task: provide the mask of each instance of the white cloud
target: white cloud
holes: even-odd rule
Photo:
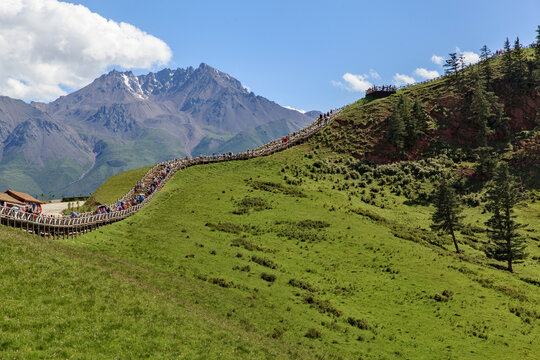
[[[374,79],[379,79],[381,78],[379,74],[374,69],[370,69],[369,72],[369,76]]]
[[[434,54],[431,58],[431,60],[434,64],[441,65],[443,64],[444,58],[440,56],[438,56]]]
[[[456,47],[456,51],[458,54],[458,56],[461,55],[464,57],[464,61],[466,65],[469,65],[474,64],[480,61],[480,56],[477,54],[471,51],[466,51],[462,52],[459,48],[460,47]]]
[[[399,86],[416,83],[416,81],[414,78],[407,75],[403,74],[396,73],[393,78],[394,82],[395,85]]]
[[[433,79],[441,75],[435,70],[428,70],[424,68],[417,68],[414,73],[418,76],[419,76],[425,79]]]
[[[285,108],[295,111],[299,112],[303,114],[307,112],[304,110],[297,109],[290,106],[282,106]]]
[[[81,5],[75,5],[53,0],[1,0],[0,5],[0,94],[28,100],[41,100],[48,101],[66,93],[65,88],[76,89],[85,85],[111,67],[147,69],[157,65],[165,65],[170,59],[173,53],[165,42],[129,24],[106,19]]]
[[[367,80],[370,77],[367,75],[357,75],[349,73],[345,73],[342,77],[345,82],[345,84],[341,82],[332,80],[331,83],[335,86],[340,87],[348,91],[354,92],[358,92],[365,91],[372,86],[372,83]]]

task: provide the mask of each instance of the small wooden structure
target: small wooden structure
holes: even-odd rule
[[[13,197],[7,193],[0,193],[0,205],[8,207],[19,206],[23,206],[26,204],[25,203]]]
[[[46,203],[41,201],[26,193],[16,191],[8,189],[5,194],[11,197],[24,204],[29,211],[33,213],[41,213],[41,205]]]

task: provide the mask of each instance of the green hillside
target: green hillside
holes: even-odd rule
[[[129,357],[244,358],[434,358],[501,358],[534,358],[540,349],[538,342],[540,251],[538,243],[540,205],[537,201],[520,209],[518,215],[531,224],[528,249],[532,256],[512,274],[494,268],[479,249],[486,235],[479,229],[486,218],[479,207],[467,208],[467,227],[458,235],[465,252],[461,257],[454,254],[449,240],[429,232],[430,205],[410,204],[405,197],[394,195],[375,179],[363,188],[348,167],[349,160],[306,144],[266,158],[193,167],[179,172],[144,210],[126,220],[69,241],[54,242],[23,235],[11,230],[3,230],[3,243],[3,287],[18,289],[0,295],[9,315],[1,320],[3,354],[10,356],[68,356],[114,357],[121,353]],[[367,203],[360,195],[361,189],[374,196]],[[332,171],[318,171],[322,162]]]

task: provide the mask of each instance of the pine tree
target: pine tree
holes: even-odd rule
[[[411,113],[411,103],[409,98],[405,95],[401,94],[398,101],[397,107],[398,115],[402,121],[405,126],[405,147],[411,146],[414,141],[413,135],[415,131],[415,125],[414,120]]]
[[[435,231],[443,232],[451,235],[457,253],[460,253],[455,234],[455,231],[460,225],[462,217],[460,214],[462,210],[456,194],[453,188],[449,185],[445,179],[442,179],[437,188],[435,194],[434,207],[435,205],[435,211],[432,216],[432,223],[431,228]]]
[[[390,142],[397,146],[397,150],[403,150],[405,143],[406,133],[406,129],[405,124],[399,114],[398,104],[394,110],[389,119],[390,124],[389,125],[389,138]]]
[[[483,84],[478,81],[472,93],[470,104],[468,120],[475,129],[476,131],[476,146],[486,146],[487,137],[490,132],[488,126],[488,124],[493,114],[491,110],[491,104],[488,99]]]
[[[491,50],[486,46],[488,45],[484,45],[480,50],[481,53],[480,56],[481,61],[487,61],[491,55]]]
[[[493,214],[486,223],[488,227],[488,235],[492,242],[485,249],[486,255],[490,258],[507,262],[507,270],[513,273],[513,264],[518,263],[527,257],[525,250],[526,246],[523,238],[517,231],[525,225],[517,223],[513,214],[513,208],[521,201],[521,192],[514,176],[510,174],[507,163],[502,163],[497,168],[493,179],[488,188],[487,194],[488,198],[486,209]]]
[[[457,60],[457,63],[456,72],[463,71],[466,67],[465,58],[463,54],[460,54]]]
[[[459,68],[458,59],[457,53],[454,52],[449,54],[449,58],[446,60],[444,65],[443,66],[445,69],[445,74],[448,75],[452,75],[457,76],[457,72]]]
[[[522,89],[527,79],[527,72],[528,68],[524,53],[518,37],[515,41],[514,46],[512,53],[512,64],[511,79],[515,84],[518,91]]]
[[[513,56],[512,58],[510,43],[508,37],[507,37],[504,44],[504,53],[501,60],[502,64],[502,71],[505,77],[510,77],[512,72],[513,60]]]
[[[492,54],[490,49],[485,45],[480,49],[481,53],[480,57],[482,61],[480,66],[482,74],[481,74],[485,81],[486,86],[486,90],[487,90],[491,89],[491,85],[493,80],[493,71],[489,59],[491,55]]]
[[[414,138],[417,139],[424,134],[427,129],[428,123],[430,118],[426,111],[418,99],[417,97],[413,103],[412,110],[412,118],[415,124],[414,129]]]
[[[533,75],[535,83],[536,89],[539,93],[540,91],[540,24],[537,29],[537,33],[535,47],[534,49],[535,57],[534,65],[533,70]],[[539,110],[539,116],[540,114],[540,108]]]

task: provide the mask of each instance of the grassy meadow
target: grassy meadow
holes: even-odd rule
[[[485,258],[480,248],[487,239],[482,226],[487,217],[480,206],[465,206],[466,225],[458,235],[464,255],[455,255],[449,238],[429,231],[431,207],[422,197],[431,189],[430,177],[415,176],[416,181],[404,181],[414,173],[406,163],[373,169],[363,168],[353,160],[308,143],[269,157],[193,167],[179,172],[143,211],[123,221],[73,239],[56,241],[33,237],[12,229],[0,228],[0,305],[0,358],[130,358],[243,359],[248,358],[359,359],[535,359],[540,351],[539,339],[540,299],[540,204],[536,193],[517,211],[520,221],[530,224],[527,231],[529,259],[515,267],[514,275],[496,268],[498,264]],[[121,174],[95,193],[116,197],[124,191]],[[451,165],[432,162],[421,165],[427,172]],[[134,174],[125,174],[125,182],[132,186]]]

